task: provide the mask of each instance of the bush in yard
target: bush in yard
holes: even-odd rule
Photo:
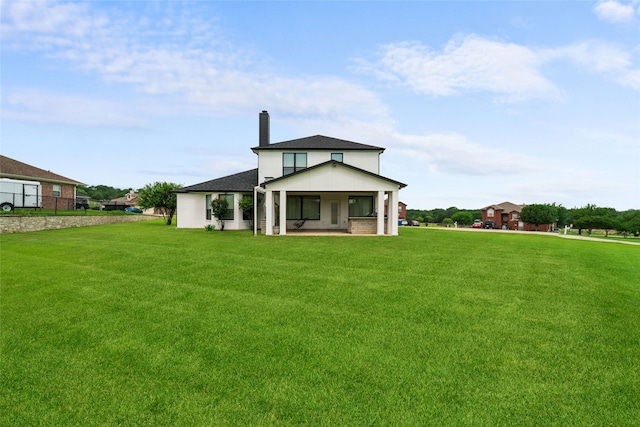
[[[227,199],[218,197],[211,201],[212,213],[215,217],[217,221],[220,226],[220,231],[224,231],[224,218],[228,211],[228,203]]]

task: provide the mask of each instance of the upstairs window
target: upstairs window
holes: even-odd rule
[[[491,208],[487,210],[487,217],[494,217],[494,209],[491,209]]]
[[[339,162],[343,162],[343,153],[331,153],[331,160],[334,160]]]
[[[283,153],[283,175],[287,175],[301,170],[307,168],[307,153]]]

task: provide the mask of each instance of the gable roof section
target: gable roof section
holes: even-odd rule
[[[258,185],[258,168],[220,178],[197,184],[174,190],[177,193],[204,192],[252,192],[254,187]]]
[[[77,185],[84,185],[83,183],[68,178],[24,163],[7,157],[0,154],[0,177],[19,179],[33,180],[59,183]]]
[[[275,143],[264,146],[252,147],[253,152],[265,150],[334,150],[338,151],[367,150],[384,152],[384,148],[344,140],[320,135],[313,136]]]
[[[401,188],[408,186],[405,184],[391,179],[351,165],[341,162],[334,160],[330,160],[301,170],[296,172],[279,177],[260,184],[263,188],[272,183],[288,179],[295,176],[323,167],[327,165],[332,164],[335,166],[341,166],[364,174],[396,184]]]
[[[502,203],[488,206],[482,209],[482,210],[486,210],[490,208],[492,208],[496,210],[501,210],[504,212],[515,212],[513,211],[520,213],[523,207],[523,205],[517,205],[510,202],[504,202]]]

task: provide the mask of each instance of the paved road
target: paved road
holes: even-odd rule
[[[588,240],[606,243],[616,243],[640,246],[640,242],[634,242],[615,239],[609,239],[590,237],[578,235],[564,235],[563,233],[522,231],[508,230],[479,229],[466,228],[444,227],[438,227],[437,229],[456,231],[481,232],[504,233],[520,233],[533,234],[558,237],[569,239]]]

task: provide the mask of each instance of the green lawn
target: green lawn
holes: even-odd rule
[[[266,237],[231,231],[181,230],[151,221],[136,223],[0,236],[1,283],[0,304],[0,425],[328,425],[370,426],[441,425],[637,425],[640,412],[640,247],[533,235],[402,228],[398,237]]]

